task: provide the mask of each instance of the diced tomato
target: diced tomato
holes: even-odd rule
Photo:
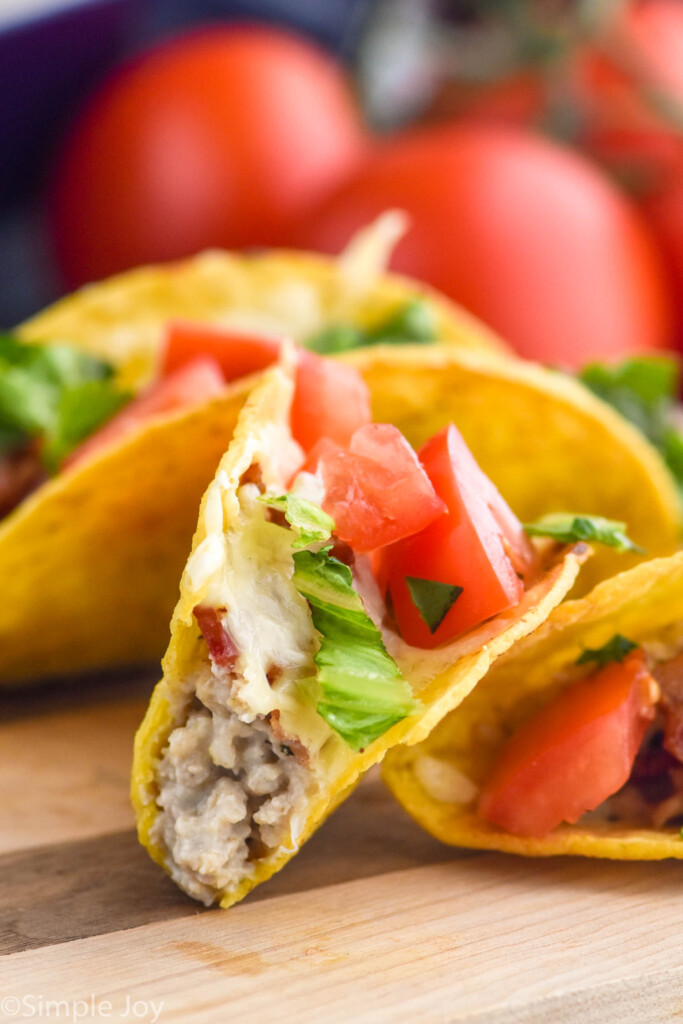
[[[528,586],[539,570],[539,555],[520,522],[489,477],[480,470],[480,478],[481,492],[502,533],[503,544],[506,552],[516,572]]]
[[[317,441],[308,454],[304,463],[301,468],[300,472],[316,473],[322,458],[331,453],[345,452],[344,447],[328,438],[324,437]]]
[[[358,429],[352,436],[348,450],[326,446],[319,456],[319,470],[325,489],[323,508],[335,520],[337,536],[359,552],[368,552],[420,531],[446,511],[446,505],[437,495],[415,452],[397,428],[388,424],[368,424]]]
[[[277,338],[235,331],[217,326],[176,322],[168,325],[164,358],[161,372],[165,376],[200,356],[210,357],[218,363],[227,383],[267,368],[277,360],[282,342]]]
[[[491,776],[481,791],[478,812],[484,819],[514,834],[543,837],[562,822],[575,823],[584,812],[594,809],[626,783],[648,724],[654,716],[657,687],[647,668],[642,648],[633,651],[620,663],[614,662],[568,688],[522,726],[505,744]]]
[[[305,450],[309,451],[321,437],[326,437],[346,447],[355,429],[371,421],[369,390],[359,373],[354,368],[300,349],[295,392],[291,413],[292,434]],[[209,356],[219,364],[228,382],[266,368],[277,360],[281,345],[277,338],[241,333],[204,325],[173,324],[169,326],[163,371],[168,372],[200,355]]]
[[[446,504],[447,512],[420,532],[384,549],[379,558],[378,579],[381,587],[389,594],[400,634],[409,644],[430,649],[450,640],[494,615],[518,604],[523,594],[523,585],[507,552],[510,546],[517,543],[519,522],[477,464],[458,430],[451,424],[428,441],[418,454],[436,493]],[[406,580],[407,576],[459,586],[464,589],[432,634],[412,599]]]
[[[81,462],[100,449],[122,439],[137,430],[140,424],[157,416],[207,401],[222,394],[225,388],[225,382],[220,368],[214,359],[200,357],[157,382],[134,399],[70,454],[63,462],[62,468],[69,467]]]
[[[369,390],[359,372],[352,367],[301,349],[291,414],[292,434],[306,452],[310,451],[321,438],[325,437],[343,446],[347,446],[356,429],[372,421]]]
[[[211,659],[217,666],[229,668],[233,668],[239,654],[232,639],[223,624],[219,612],[225,612],[225,609],[217,609],[206,606],[198,605],[192,610],[208,648]]]

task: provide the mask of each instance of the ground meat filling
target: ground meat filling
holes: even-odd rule
[[[662,828],[666,826],[680,828],[683,823],[683,653],[656,664],[650,669],[660,688],[660,696],[655,719],[646,734],[637,755],[628,781],[625,786],[602,804],[597,810],[586,815],[584,821],[597,817],[612,822],[625,822],[638,827]]]
[[[254,871],[253,861],[289,841],[291,819],[305,809],[306,797],[311,785],[311,774],[276,736],[266,719],[246,724],[228,710],[219,716],[203,708],[191,712],[186,723],[172,732],[158,768],[160,814],[155,822],[153,838],[167,849],[172,877],[186,892],[208,904],[214,901],[218,891],[232,888]]]
[[[6,516],[34,490],[48,478],[40,458],[38,447],[36,443],[29,443],[0,458],[0,518]]]

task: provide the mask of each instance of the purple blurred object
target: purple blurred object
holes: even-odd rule
[[[22,23],[14,23],[0,33],[0,208],[21,199],[38,184],[45,159],[64,123],[65,112],[73,107],[95,81],[114,64],[126,44],[130,10],[135,0],[108,0],[102,3],[83,3]]]
[[[341,56],[351,53],[365,13],[375,0],[60,0],[14,1],[14,17],[0,4],[0,326],[11,325],[58,296],[40,213],[46,173],[58,142],[87,96],[115,65],[161,38],[194,24],[247,20],[267,21],[302,31]]]

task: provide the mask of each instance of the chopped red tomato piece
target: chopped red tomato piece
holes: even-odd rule
[[[538,572],[539,562],[538,553],[524,530],[523,526],[488,476],[480,470],[480,485],[482,494],[501,531],[505,550],[512,563],[515,570],[528,586]]]
[[[626,783],[648,724],[654,716],[657,687],[647,668],[642,648],[633,651],[620,663],[614,662],[568,688],[523,725],[505,744],[491,776],[483,788],[478,805],[479,814],[488,821],[514,834],[543,837],[562,822],[575,823],[584,812],[594,809]]]
[[[212,660],[217,666],[229,668],[233,668],[239,654],[232,639],[223,625],[219,611],[224,613],[225,609],[217,609],[197,604],[193,611],[203,637],[206,642]]]
[[[219,365],[212,359],[200,357],[157,382],[140,394],[107,422],[64,460],[63,467],[72,466],[86,459],[101,448],[120,440],[137,430],[140,424],[154,417],[207,401],[222,394],[225,388],[225,382]]]
[[[291,412],[291,424],[293,436],[306,451],[310,451],[321,438],[327,438],[343,446],[347,446],[356,429],[372,421],[369,389],[358,371],[348,365],[302,350],[297,373],[295,394]]]
[[[227,383],[267,368],[277,360],[282,343],[276,338],[236,331],[211,325],[178,323],[168,325],[162,374],[166,376],[200,356],[210,357],[218,363]]]
[[[513,545],[517,542],[519,523],[479,467],[457,429],[451,424],[426,443],[418,454],[437,495],[445,502],[448,511],[420,532],[384,549],[379,556],[378,578],[380,585],[389,595],[401,636],[416,647],[431,648],[450,640],[494,615],[518,604],[523,594],[523,585],[508,554],[511,535]],[[462,591],[432,633],[411,596],[406,576],[461,587]]]
[[[319,467],[322,458],[331,453],[345,452],[345,450],[343,446],[325,437],[317,441],[308,453],[305,461],[300,470],[301,472],[316,473]]]
[[[323,509],[335,520],[337,536],[359,552],[368,552],[418,532],[446,512],[446,505],[437,495],[415,452],[397,428],[388,424],[367,424],[353,433],[348,451],[338,447],[327,446],[320,452],[318,469],[325,487]]]
[[[326,437],[346,447],[355,429],[371,421],[369,390],[359,373],[354,368],[300,349],[295,391],[291,414],[292,434],[306,451],[310,450],[320,438]],[[218,361],[227,382],[266,368],[277,360],[282,343],[276,338],[242,333],[205,325],[173,324],[169,327],[163,370],[167,372],[203,354]]]

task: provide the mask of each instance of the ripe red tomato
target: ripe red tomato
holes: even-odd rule
[[[307,453],[323,439],[346,447],[356,429],[372,421],[369,389],[360,374],[352,367],[301,349],[299,349],[295,391],[291,411],[292,434]],[[276,338],[240,333],[214,326],[175,323],[169,326],[164,361],[164,371],[175,370],[202,355],[220,367],[227,382],[263,369],[277,361],[281,344]]]
[[[479,467],[456,428],[451,424],[423,445],[418,454],[437,495],[445,502],[448,511],[420,532],[382,549],[377,560],[377,576],[381,587],[390,597],[400,634],[408,643],[425,648],[432,648],[449,640],[496,614],[519,603],[523,594],[523,586],[507,553],[504,538],[506,525],[514,522],[522,530],[510,509],[505,517],[495,514],[490,505],[492,484]],[[462,587],[462,591],[433,632],[422,617],[411,595],[406,576]],[[511,539],[517,545],[518,537],[515,529]],[[503,498],[497,495],[499,504],[504,505]]]
[[[219,365],[214,359],[198,355],[190,362],[177,369],[169,376],[158,381],[134,399],[73,451],[64,461],[64,467],[71,466],[84,460],[100,449],[122,439],[137,430],[140,424],[154,417],[197,404],[207,402],[223,393],[225,386],[225,381]]]
[[[583,85],[585,129],[580,142],[632,190],[668,262],[676,292],[678,319],[678,344],[683,346],[683,136],[680,129],[680,111],[683,107],[683,4],[678,0],[638,0],[616,7],[617,15],[604,40],[577,62]]]
[[[445,504],[437,495],[415,452],[397,428],[391,425],[373,423],[362,427],[353,434],[348,450],[329,445],[319,451],[318,469],[325,487],[323,508],[334,520],[338,537],[359,552],[369,552],[422,530],[447,510]]]
[[[264,369],[277,361],[282,343],[277,338],[233,331],[217,326],[176,322],[169,325],[166,334],[166,343],[163,357],[162,374],[167,375],[196,358],[198,354],[216,360],[227,383]]]
[[[372,420],[369,389],[358,371],[354,368],[304,350],[300,350],[295,390],[291,411],[291,433],[307,453],[324,437],[342,446],[348,445],[355,431]]]
[[[399,244],[391,266],[435,285],[486,321],[525,356],[568,366],[671,344],[673,311],[661,259],[648,230],[633,207],[600,172],[577,154],[528,134],[503,127],[467,123],[407,134],[384,145],[366,165],[321,206],[299,237],[302,244],[328,251],[338,250],[357,228],[391,205],[405,209],[411,218],[411,230]]]
[[[524,724],[505,744],[490,778],[482,789],[477,810],[485,819],[514,834],[543,837],[562,822],[575,822],[586,811],[594,809],[626,783],[648,724],[652,719],[656,688],[646,666],[642,649],[633,650],[621,663],[615,662],[569,688]]]
[[[614,17],[607,22],[602,34],[577,55],[576,61],[589,136],[597,140],[602,133],[639,132],[645,142],[647,135],[656,136],[660,134],[679,135],[680,131],[669,101],[683,103],[683,8],[679,0],[633,0],[615,7]]]
[[[71,287],[138,264],[186,256],[209,246],[237,247],[287,244],[290,223],[346,174],[364,150],[366,138],[355,101],[342,71],[328,55],[306,40],[270,27],[235,26],[200,30],[162,44],[120,70],[94,96],[66,140],[52,179],[50,213],[55,248],[65,280]]]
[[[641,205],[668,261],[676,289],[679,319],[677,344],[679,351],[683,350],[683,151],[681,159],[664,182],[653,193],[641,199]]]

